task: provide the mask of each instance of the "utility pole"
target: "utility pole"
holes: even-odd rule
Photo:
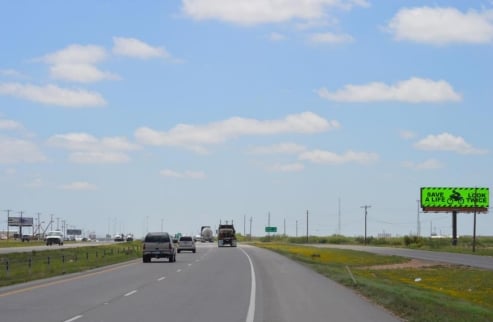
[[[421,226],[420,223],[420,200],[417,200],[417,236],[420,237]]]
[[[307,209],[306,216],[306,241],[308,244],[309,236],[309,213]]]
[[[41,224],[40,217],[41,213],[39,211],[37,214],[37,234],[40,236],[41,228]],[[40,238],[42,237],[38,237]],[[34,233],[33,234],[34,236]]]
[[[250,217],[250,225],[249,229],[250,228],[249,230],[250,240],[252,239],[252,225],[253,217]]]
[[[338,235],[341,235],[341,200],[339,197],[338,202]]]
[[[284,233],[283,234],[285,238],[286,235],[286,220],[284,217]]]
[[[365,229],[364,244],[367,245],[367,209],[372,207],[370,206],[372,205],[365,205],[360,207],[365,209]]]
[[[3,210],[7,212],[7,243],[9,239],[9,230],[10,224],[9,226],[10,216],[10,212],[14,210],[9,209],[5,209],[7,210]]]
[[[21,211],[19,212],[20,216],[19,231],[19,239],[20,237],[22,241],[22,237],[23,233],[22,235],[23,219],[23,213],[25,212]]]
[[[298,237],[298,220],[296,220],[296,235],[294,236]]]
[[[244,234],[243,234],[245,238],[246,236],[246,215],[244,215]]]

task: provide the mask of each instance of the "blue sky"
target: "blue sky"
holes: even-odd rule
[[[354,236],[364,234],[364,205],[372,205],[368,212],[368,234],[389,233],[400,235],[416,233],[420,186],[490,187],[492,178],[493,62],[493,5],[492,1],[405,1],[331,0],[224,0],[132,1],[2,1],[0,20],[0,209],[13,209],[12,216],[39,216],[46,224],[52,216],[66,222],[69,227],[102,234],[120,232],[142,235],[145,231],[165,229],[170,232],[197,233],[201,225],[217,226],[220,220],[234,220],[240,232],[244,231],[244,218],[252,222],[252,234],[262,235],[270,212],[272,225],[292,236],[306,232],[305,216],[308,209],[311,235],[344,234]],[[421,213],[421,235],[452,233],[449,214]],[[488,214],[478,216],[478,235],[493,235],[493,218]],[[472,215],[459,214],[459,234],[472,234]],[[7,211],[1,211],[0,229],[6,229]]]

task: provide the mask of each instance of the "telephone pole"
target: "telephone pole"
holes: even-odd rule
[[[364,208],[365,210],[365,229],[364,244],[367,245],[367,209],[372,207],[370,206],[372,205],[363,205],[365,206],[361,206],[360,208]]]
[[[306,216],[306,240],[308,244],[309,238],[309,213],[307,209]]]
[[[9,234],[10,228],[9,230],[10,224],[9,226],[10,220],[10,212],[14,211],[10,209],[7,209],[3,211],[7,212],[7,243],[9,239]]]

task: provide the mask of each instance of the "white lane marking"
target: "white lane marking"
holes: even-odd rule
[[[125,297],[130,296],[136,293],[137,291],[138,290],[134,290],[132,291],[131,291],[127,293],[124,295]]]
[[[191,264],[190,262],[188,265],[189,267],[193,265]]]
[[[253,263],[250,257],[247,253],[247,252],[240,248],[240,249],[246,256],[250,264],[251,272],[251,284],[250,301],[247,316],[245,321],[248,322],[252,322],[254,321],[255,309],[255,305],[256,285],[256,280],[254,268]]]
[[[157,280],[160,281],[161,281],[165,279],[167,277],[161,277]]]
[[[183,269],[178,269],[177,272],[181,272],[182,270]]]
[[[79,319],[83,317],[83,315],[78,315],[76,316],[75,316],[70,319],[63,321],[66,322],[72,322]]]

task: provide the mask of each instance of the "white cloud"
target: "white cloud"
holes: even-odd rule
[[[77,163],[95,164],[100,163],[125,163],[131,161],[128,152],[140,149],[137,145],[130,142],[125,137],[107,137],[99,139],[87,133],[69,133],[51,136],[48,140],[48,144],[52,146],[65,149],[71,151],[70,156],[70,161]]]
[[[25,75],[20,72],[13,69],[3,69],[1,70],[0,71],[0,75],[2,76],[14,78],[27,78]]]
[[[67,107],[97,107],[106,105],[106,102],[99,93],[78,89],[67,89],[52,85],[39,86],[28,84],[27,85],[16,83],[0,83],[0,95],[9,95],[29,100],[37,103],[41,103],[47,105],[53,105]]]
[[[472,10],[464,13],[454,8],[442,8],[421,7],[412,9],[406,8],[402,9],[392,18],[387,27],[397,40],[407,40],[422,43],[441,45],[451,43],[491,43],[493,40],[493,27],[492,10],[480,12]]]
[[[0,119],[0,130],[19,130],[23,129],[23,126],[19,123],[15,121],[6,119]]]
[[[167,169],[165,169],[160,171],[160,175],[166,177],[180,178],[191,179],[205,179],[206,177],[205,173],[201,171],[192,171],[188,170],[183,172],[178,172],[173,170]]]
[[[65,64],[95,64],[100,62],[106,59],[107,55],[106,50],[102,47],[97,46],[93,45],[81,45],[75,44],[67,47],[54,53],[48,54],[40,59],[44,62],[52,65]]]
[[[121,152],[107,151],[85,151],[81,152],[76,152],[70,153],[69,160],[74,163],[89,164],[97,164],[120,163],[126,163],[130,161],[130,157],[126,154]]]
[[[355,6],[367,7],[369,5],[367,1],[359,0],[353,1],[331,0],[239,0],[232,1],[230,0],[182,0],[183,5],[182,9],[185,14],[197,20],[201,20],[214,19],[240,25],[252,25],[270,23],[279,23],[297,20],[306,21],[319,20],[326,17],[328,8],[335,7],[348,10]]]
[[[28,163],[37,163],[41,162],[46,161],[46,158],[36,145],[32,142],[20,139],[5,137],[0,137],[0,164]]]
[[[263,146],[255,147],[251,148],[249,152],[253,154],[298,154],[306,150],[306,147],[303,146],[298,144],[292,143],[280,143],[280,144],[269,146]]]
[[[268,36],[268,39],[275,42],[282,41],[286,39],[286,36],[283,34],[275,32],[271,32]]]
[[[326,88],[322,88],[316,91],[320,97],[328,100],[346,102],[366,102],[389,101],[394,101],[411,103],[434,102],[432,103],[452,101],[453,102],[461,101],[461,95],[454,91],[451,85],[444,80],[434,81],[429,79],[417,78],[412,78],[408,80],[401,81],[394,85],[389,85],[379,82],[375,82],[364,85],[346,85],[343,89],[333,92],[329,92]]]
[[[304,170],[304,165],[301,163],[292,163],[288,164],[276,164],[272,166],[269,167],[269,170],[275,172],[299,172]]]
[[[446,151],[455,152],[461,154],[485,154],[489,152],[487,150],[479,149],[475,148],[465,141],[464,138],[447,133],[443,133],[436,135],[430,135],[423,139],[419,141],[414,145],[417,149],[431,151]]]
[[[86,83],[90,83],[97,82],[103,80],[117,80],[121,78],[119,76],[108,72],[103,72],[93,65],[87,64],[58,64],[54,65],[50,68],[51,76],[55,79],[59,79],[67,81]]]
[[[164,48],[160,47],[154,47],[140,40],[134,38],[114,37],[113,38],[114,45],[113,50],[114,54],[142,59],[157,58],[169,58],[172,56]]]
[[[324,32],[326,33],[316,33],[309,36],[309,40],[311,43],[328,44],[335,44],[348,43],[353,42],[354,38],[350,35],[344,34],[337,34],[329,32]]]
[[[403,167],[419,170],[431,170],[443,168],[443,164],[439,161],[435,159],[430,159],[424,161],[420,163],[416,163],[411,161],[407,161],[403,162]]]
[[[40,60],[50,65],[50,73],[53,78],[68,81],[86,83],[95,82],[103,80],[110,80],[119,79],[118,76],[108,72],[103,72],[96,67],[96,64],[102,62],[108,57],[105,49],[101,47],[93,45],[82,45],[74,44],[56,52],[44,56]]]
[[[313,150],[304,152],[299,155],[299,159],[321,164],[335,164],[355,163],[366,164],[374,162],[378,160],[379,158],[378,154],[374,153],[360,152],[348,151],[343,154],[338,154],[333,152],[321,150]]]
[[[141,127],[135,131],[135,136],[137,140],[144,144],[160,146],[179,146],[199,152],[205,152],[204,145],[218,144],[237,137],[252,135],[272,135],[288,133],[308,134],[328,131],[339,127],[338,121],[329,121],[311,112],[305,112],[300,114],[288,115],[284,119],[263,121],[238,117],[234,117],[226,120],[199,126],[194,125],[180,124],[166,132],[162,132],[146,127]]]
[[[42,178],[38,177],[33,179],[32,180],[24,185],[25,187],[32,188],[39,188],[44,186],[44,182],[43,182]]]
[[[413,132],[408,130],[402,130],[399,132],[399,136],[402,138],[407,140],[412,139],[415,137],[416,137],[416,133]]]
[[[84,190],[82,191],[93,190],[97,190],[97,186],[93,184],[87,182],[81,181],[77,181],[64,185],[60,186],[61,189],[66,190],[74,190],[79,191]]]

